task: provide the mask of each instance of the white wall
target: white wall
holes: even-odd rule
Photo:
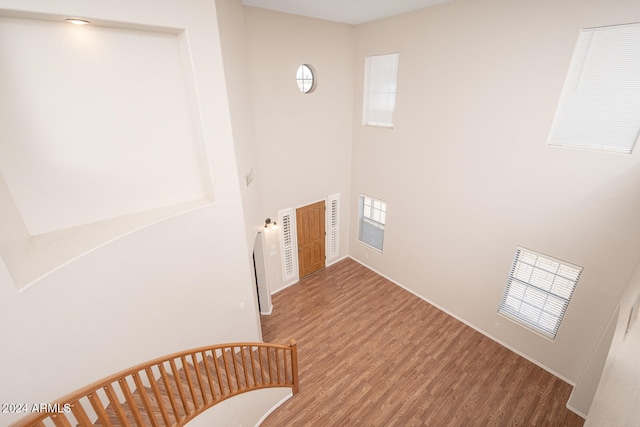
[[[154,225],[127,236],[88,254],[18,294],[4,268],[0,280],[0,316],[3,341],[0,369],[0,399],[4,402],[48,402],[86,384],[122,369],[165,354],[207,344],[257,339],[252,302],[253,296],[244,262],[245,249],[241,238],[232,239],[219,231],[215,221],[225,221],[231,229],[243,226],[227,205],[206,207]],[[226,237],[227,245],[214,244],[221,237]],[[239,309],[239,302],[248,303],[244,311]],[[0,424],[7,422],[8,415],[2,414]]]
[[[259,171],[259,163],[254,144],[255,137],[248,80],[247,51],[242,3],[235,0],[216,0],[216,9],[227,92],[231,126],[233,135],[238,174],[237,179],[239,183],[245,225],[247,254],[250,266],[253,288],[257,287],[256,278],[262,281],[259,285],[261,289],[268,289],[269,284],[260,271],[256,273],[253,267],[254,245],[259,233],[263,231],[264,217],[261,205],[261,186],[262,178]],[[258,265],[262,266],[266,262],[263,251],[256,255]],[[258,297],[255,293],[255,304],[258,305]],[[261,328],[258,323],[260,338],[262,340]],[[253,179],[247,182],[248,175]],[[264,297],[260,300],[265,301]]]
[[[48,402],[92,381],[157,356],[205,344],[235,341],[253,341],[259,338],[255,292],[250,277],[244,224],[215,9],[214,3],[202,0],[118,1],[100,4],[75,0],[22,2],[18,0],[0,0],[0,15],[17,15],[50,19],[71,16],[85,17],[93,21],[107,21],[133,27],[155,26],[186,29],[192,60],[206,153],[204,160],[210,167],[214,202],[142,227],[78,257],[20,292],[4,265],[0,262],[0,331],[2,338],[0,357],[0,402]],[[6,425],[18,416],[1,413],[0,425]],[[0,220],[16,220],[11,213]],[[46,73],[47,69],[33,69],[37,73]]]
[[[635,320],[625,337],[632,306],[640,299],[640,265],[638,265],[620,300],[620,315],[617,322],[611,348],[608,355],[603,373],[585,426],[630,426],[636,426],[640,417],[640,408],[638,404],[638,396],[640,396],[640,371],[638,361],[640,357],[640,323],[637,319],[637,306],[635,313]]]
[[[183,65],[183,56],[188,57],[189,46],[182,35],[163,31],[146,31],[89,25],[80,27],[66,23],[29,19],[1,18],[0,23],[0,62],[11,65],[0,70],[0,114],[4,138],[0,146],[0,168],[31,235],[38,235],[67,228],[208,197],[205,184],[209,180],[201,170],[199,158],[201,141],[195,137],[200,123],[189,98],[187,86],[194,86],[190,63]]]
[[[2,174],[0,174],[0,205],[3,207],[0,210],[0,256],[8,268],[14,280],[23,276],[24,268],[24,264],[29,250],[30,242],[30,235],[28,231],[21,215],[6,184]]]
[[[211,183],[192,58],[187,32],[180,28],[105,21],[94,17],[92,25],[78,27],[64,22],[61,16],[21,15],[7,11],[8,17],[0,17],[0,62],[11,65],[0,70],[0,123],[3,133],[0,149],[0,168],[7,190],[8,204],[17,208],[19,221],[18,228],[26,228],[27,251],[17,251],[2,240],[3,260],[19,287],[25,287],[83,253],[142,226],[212,201]]]
[[[356,27],[356,70],[351,205],[351,230],[356,230],[357,194],[364,193],[388,202],[384,250],[382,256],[357,243],[357,232],[350,234],[350,254],[571,382],[578,380],[605,327],[640,254],[638,241],[640,204],[638,199],[640,148],[631,155],[616,155],[546,147],[546,140],[577,36],[580,28],[640,21],[640,6],[637,2],[600,0],[589,2],[460,0]],[[555,342],[551,342],[497,315],[497,310],[517,244],[584,267],[584,271]],[[398,90],[394,130],[361,126],[363,72],[365,55],[399,52]]]
[[[247,427],[258,426],[257,422],[291,397],[291,388],[268,388],[255,390],[251,392],[242,394],[226,400],[218,404],[202,414],[195,418],[186,425],[189,427]]]
[[[573,389],[567,403],[568,408],[585,418],[589,413],[609,352],[617,325],[619,313],[619,309],[616,309],[612,315],[599,341],[597,346],[592,353]]]
[[[229,106],[236,158],[247,233],[247,246],[251,251],[257,233],[263,230],[265,216],[261,204],[262,200],[261,193],[264,179],[260,170],[260,159],[255,146],[255,137],[249,80],[246,31],[242,3],[235,0],[216,0],[216,6],[227,89],[229,102]],[[254,178],[247,186],[245,176],[251,174]]]

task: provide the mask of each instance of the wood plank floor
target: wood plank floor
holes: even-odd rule
[[[583,426],[584,420],[564,407],[571,391],[570,385],[352,260],[347,259],[307,277],[273,296],[273,315],[261,317],[264,342],[285,343],[290,338],[298,339],[300,392],[275,411],[263,422],[262,426],[487,426]]]

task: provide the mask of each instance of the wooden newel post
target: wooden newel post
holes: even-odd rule
[[[299,389],[298,370],[297,346],[297,341],[294,339],[289,339],[289,345],[291,349],[291,354],[292,376],[293,385],[292,388],[292,392],[294,395],[298,393]]]

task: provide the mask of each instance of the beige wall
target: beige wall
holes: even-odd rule
[[[364,193],[387,201],[387,220],[384,253],[380,255],[358,243],[356,231],[350,234],[350,255],[386,275],[487,334],[570,381],[577,381],[607,324],[640,253],[639,232],[640,149],[631,155],[616,155],[546,147],[546,140],[579,28],[640,21],[640,3],[604,0],[590,2],[520,1],[491,0],[481,1],[457,1],[356,27],[356,72],[352,166],[351,229],[356,230],[357,193]],[[496,314],[517,244],[584,267],[584,272],[555,342],[549,341]],[[361,126],[364,56],[400,52],[395,128],[391,130]]]
[[[354,58],[354,30],[352,26],[296,16],[246,6],[244,10],[249,70],[249,79],[255,135],[254,148],[259,161],[255,179],[260,180],[263,222],[266,217],[276,218],[277,211],[291,207],[298,207],[321,200],[334,193],[340,193],[342,198],[340,256],[348,254],[348,206],[350,183]],[[296,69],[303,63],[311,64],[317,72],[317,88],[310,95],[300,92],[295,81]],[[276,281],[282,283],[278,255],[270,261],[270,271],[275,273],[272,289],[278,289]]]
[[[640,264],[636,269],[620,300],[620,314],[615,325],[615,332],[600,383],[596,392],[586,426],[636,426],[640,417],[640,408],[638,404],[638,396],[640,392],[640,371],[637,364],[640,359],[640,322],[638,322],[638,307],[635,308],[634,320],[625,337],[632,307],[640,298]]]
[[[640,4],[621,0],[569,1],[462,0],[355,27],[245,7],[235,0],[208,2],[163,0],[163,8],[153,1],[117,2],[99,6],[73,0],[55,2],[31,1],[29,11],[45,14],[71,14],[133,23],[185,27],[191,18],[197,22],[190,37],[194,55],[215,203],[134,232],[66,265],[20,294],[4,266],[0,265],[0,329],[5,343],[0,358],[0,401],[47,401],[113,371],[164,353],[210,342],[258,339],[255,298],[247,255],[264,218],[286,207],[297,207],[339,192],[342,196],[340,255],[348,254],[570,381],[578,382],[602,335],[640,255],[639,232],[640,154],[618,155],[548,148],[545,142],[579,28],[640,21]],[[555,343],[550,342],[495,314],[517,244],[583,266],[584,272]],[[392,131],[361,126],[364,55],[400,52],[397,111]],[[376,253],[357,243],[357,196],[360,192],[388,201],[384,254]],[[309,63],[318,71],[318,86],[314,94],[300,94],[293,78],[300,63]],[[622,374],[604,376],[610,387],[625,391],[624,365],[612,363]],[[0,0],[0,9],[26,9],[20,0]],[[244,187],[244,173],[254,169],[254,184]],[[611,401],[600,392],[600,417]],[[623,359],[631,362],[638,352],[622,349]],[[234,411],[220,415],[225,419],[238,419]],[[113,351],[114,340],[128,351]]]
[[[228,96],[230,114],[238,172],[238,180],[241,191],[247,234],[247,246],[251,253],[256,234],[261,231],[264,219],[261,207],[261,178],[259,160],[254,144],[255,137],[252,114],[249,81],[246,33],[244,23],[243,7],[239,1],[231,0],[216,0],[216,7]],[[254,179],[248,186],[244,177],[252,171]]]
[[[349,254],[561,377],[581,387],[579,412],[587,411],[595,388],[593,380],[579,381],[588,362],[600,358],[603,352],[593,355],[640,252],[636,239],[640,229],[633,219],[640,213],[640,203],[629,195],[638,193],[638,152],[630,156],[548,148],[546,139],[579,29],[640,20],[640,8],[631,2],[545,2],[459,1],[354,27],[246,7],[244,11],[258,170],[265,217],[287,206],[299,206],[319,199],[350,180],[350,191],[343,193],[343,207],[349,205]],[[517,244],[583,266],[584,273],[557,338],[553,343],[495,314]],[[361,126],[363,72],[365,55],[401,52],[394,130]],[[384,254],[378,254],[357,243],[357,195],[362,192],[389,202]],[[319,72],[318,91],[312,95],[300,95],[292,81],[293,70],[302,62],[311,63]],[[304,177],[327,174],[326,164],[337,159],[344,162],[332,170],[336,185]],[[340,118],[351,115],[351,126],[344,126]],[[587,377],[593,378],[598,368],[591,364]],[[345,114],[343,106],[351,102],[352,111]],[[347,94],[353,77],[352,100]],[[351,154],[344,151],[352,143]]]

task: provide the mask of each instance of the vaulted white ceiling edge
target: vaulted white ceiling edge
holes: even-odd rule
[[[453,0],[242,0],[243,5],[256,7],[298,15],[350,24],[358,24],[404,13],[447,2]]]

